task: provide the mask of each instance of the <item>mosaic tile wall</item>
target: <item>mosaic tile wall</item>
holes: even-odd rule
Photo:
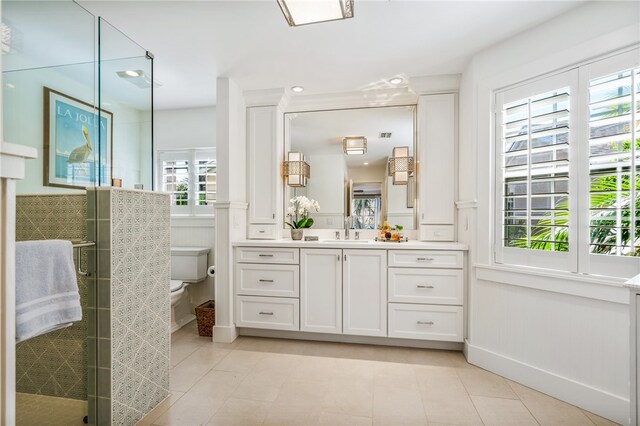
[[[88,290],[90,286],[90,278],[78,276],[78,283],[84,319],[70,327],[30,339],[16,346],[16,386],[18,392],[87,400],[87,322]],[[16,202],[16,237],[17,241],[50,239],[87,240],[87,198],[85,194],[72,195],[18,195]],[[87,254],[81,260],[83,268],[87,269]]]
[[[169,395],[170,347],[170,227],[169,194],[127,190],[116,188],[100,188],[96,191],[98,202],[99,278],[98,293],[98,332],[99,342],[103,341],[102,333],[110,333],[110,344],[109,349],[98,344],[98,363],[103,364],[104,357],[111,357],[110,374],[100,374],[105,368],[98,368],[98,424],[133,425],[160,402]],[[110,419],[105,418],[109,398],[111,407]],[[110,270],[102,266],[108,255],[110,260]],[[104,287],[112,289],[109,293],[100,291]],[[106,247],[110,247],[109,253],[102,253]],[[109,288],[102,284],[110,280]],[[110,318],[110,322],[105,326],[105,318]],[[110,395],[106,390],[108,379]]]

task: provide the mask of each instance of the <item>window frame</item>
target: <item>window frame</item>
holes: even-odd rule
[[[590,231],[589,210],[590,206],[589,127],[590,122],[589,103],[589,85],[591,80],[621,71],[638,68],[640,64],[640,48],[636,47],[621,53],[608,54],[560,71],[556,73],[548,74],[493,92],[494,108],[493,112],[494,132],[492,139],[494,164],[493,169],[494,183],[493,187],[494,229],[493,235],[494,263],[501,266],[522,267],[531,267],[557,271],[609,277],[629,278],[637,274],[640,269],[640,259],[636,256],[623,256],[594,254],[590,253]],[[504,191],[503,168],[502,107],[510,102],[538,94],[566,86],[570,87],[569,144],[569,252],[553,252],[540,250],[503,247],[503,213]],[[569,84],[561,85],[561,80],[568,77]],[[640,138],[640,131],[635,130],[635,136]],[[633,100],[640,103],[640,95]],[[640,120],[640,112],[635,118]]]
[[[496,213],[494,217],[494,235],[495,263],[577,272],[577,239],[576,232],[572,230],[572,224],[576,223],[576,210],[571,208],[575,201],[577,190],[576,182],[570,178],[576,175],[576,161],[575,136],[571,130],[575,125],[577,117],[577,112],[573,106],[578,83],[578,76],[576,68],[561,73],[535,80],[513,88],[495,93],[495,109],[494,113],[495,133],[494,139],[495,163],[495,187],[494,208]],[[569,214],[569,252],[558,252],[510,247],[503,246],[504,227],[503,223],[504,215],[503,209],[504,197],[503,159],[504,155],[502,135],[503,115],[502,106],[514,101],[530,97],[564,87],[569,87],[569,186],[568,190]]]
[[[197,161],[204,159],[202,158],[212,157],[217,169],[216,153],[216,148],[193,148],[189,149],[166,149],[157,151],[157,173],[156,177],[157,187],[164,191],[163,179],[164,173],[163,161],[188,161],[188,194],[186,206],[179,206],[171,203],[171,216],[177,217],[198,216],[214,216],[214,205],[215,201],[208,205],[202,206],[197,204],[197,199],[196,194],[199,181],[197,179]],[[217,179],[217,170],[216,171],[216,181]]]

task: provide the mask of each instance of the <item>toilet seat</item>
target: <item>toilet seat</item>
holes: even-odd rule
[[[181,290],[184,286],[184,282],[180,280],[171,280],[170,283],[170,289],[171,293],[177,292]]]

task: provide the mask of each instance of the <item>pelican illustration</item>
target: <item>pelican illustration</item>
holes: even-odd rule
[[[88,130],[86,126],[82,126],[82,132],[86,141],[86,145],[82,145],[74,149],[70,154],[67,162],[71,164],[82,163],[86,162],[92,149],[92,146],[90,141],[89,134]]]

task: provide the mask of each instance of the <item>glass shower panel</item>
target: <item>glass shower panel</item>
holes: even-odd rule
[[[62,239],[76,242],[89,239],[95,232],[93,219],[96,209],[87,199],[86,188],[95,186],[100,172],[98,116],[96,86],[96,21],[94,16],[72,1],[2,1],[3,139],[7,142],[35,147],[39,158],[27,162],[26,179],[17,182],[16,219],[16,237],[17,241]],[[94,276],[76,275],[83,319],[67,327],[26,340],[16,345],[16,419],[18,425],[49,424],[83,424],[83,420],[94,421],[97,413],[88,403],[89,395],[95,395],[96,381],[95,369],[89,367],[95,360],[95,312],[96,301]],[[90,248],[85,248],[74,261],[75,267],[90,273],[96,270],[95,256]],[[16,282],[17,291],[25,283]]]
[[[110,162],[112,185],[130,189],[152,190],[152,121],[153,99],[152,95],[153,73],[153,62],[152,55],[102,18],[99,18],[99,106],[102,113],[112,117],[112,134],[109,139],[112,147]]]

